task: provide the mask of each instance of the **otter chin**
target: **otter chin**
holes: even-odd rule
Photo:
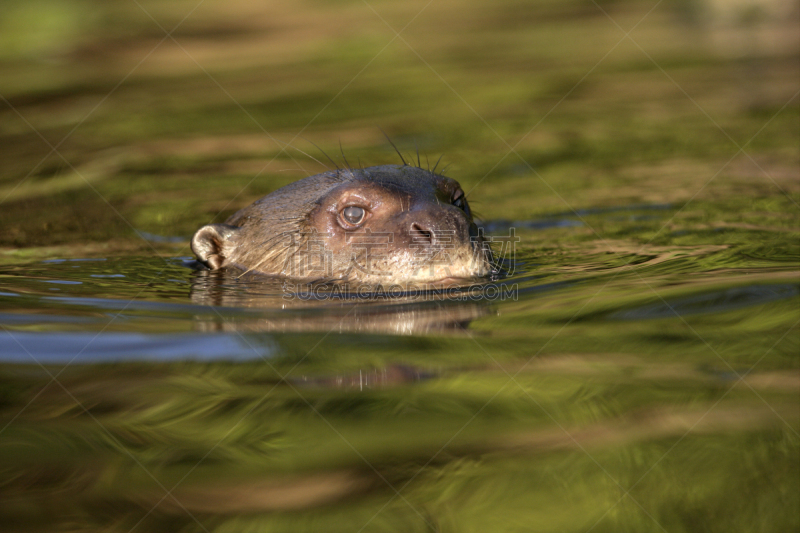
[[[224,223],[203,226],[193,236],[191,246],[200,263],[213,270],[229,267],[300,282],[337,281],[371,285],[448,286],[473,282],[492,273],[492,255],[487,242],[475,224],[464,192],[457,181],[425,169],[406,165],[386,165],[356,169],[338,169],[305,178],[272,192],[232,215]]]

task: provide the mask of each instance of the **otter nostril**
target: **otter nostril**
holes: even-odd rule
[[[434,234],[431,230],[420,225],[416,223],[412,223],[410,232],[412,239],[413,243],[418,244],[425,244],[430,245],[434,243]]]

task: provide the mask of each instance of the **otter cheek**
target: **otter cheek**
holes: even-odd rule
[[[331,209],[324,209],[318,208],[311,213],[309,217],[309,227],[310,233],[308,236],[311,245],[323,248],[330,252],[335,252],[341,246],[340,241],[344,243],[344,230],[340,228],[336,220],[336,212]]]

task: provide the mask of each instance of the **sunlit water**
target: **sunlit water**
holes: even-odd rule
[[[780,533],[800,531],[800,49],[797,0],[371,1],[164,1],[6,0],[0,3],[0,533],[263,533],[267,532],[628,533]],[[382,128],[408,160],[457,178],[490,236],[519,236],[514,255],[495,243],[508,275],[460,293],[354,297],[324,293],[287,297],[281,281],[191,270],[188,239],[194,231],[299,178],[349,163],[367,166],[400,163]]]
[[[798,465],[798,277],[787,248],[766,248],[763,234],[750,245],[621,246],[603,240],[543,249],[537,244],[546,233],[548,242],[569,241],[570,232],[612,220],[628,236],[663,225],[677,210],[669,205],[635,205],[527,221],[492,221],[485,225],[491,234],[506,235],[513,227],[521,241],[506,255],[507,277],[474,290],[451,294],[360,298],[286,296],[279,282],[190,269],[184,256],[69,257],[0,267],[0,371],[3,377],[0,401],[4,417],[0,517],[9,530],[52,530],[54,515],[59,527],[78,530],[149,531],[502,531],[616,530],[788,531],[797,523]],[[767,529],[759,528],[766,513],[774,520]]]

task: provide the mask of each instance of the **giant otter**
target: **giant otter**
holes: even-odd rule
[[[424,169],[404,164],[330,171],[305,178],[272,192],[229,217],[224,224],[212,224],[201,227],[192,238],[192,249],[201,263],[213,270],[231,266],[244,270],[301,281],[335,280],[369,285],[436,286],[459,284],[489,275],[492,271],[492,256],[486,241],[476,227],[465,195],[457,181]]]

